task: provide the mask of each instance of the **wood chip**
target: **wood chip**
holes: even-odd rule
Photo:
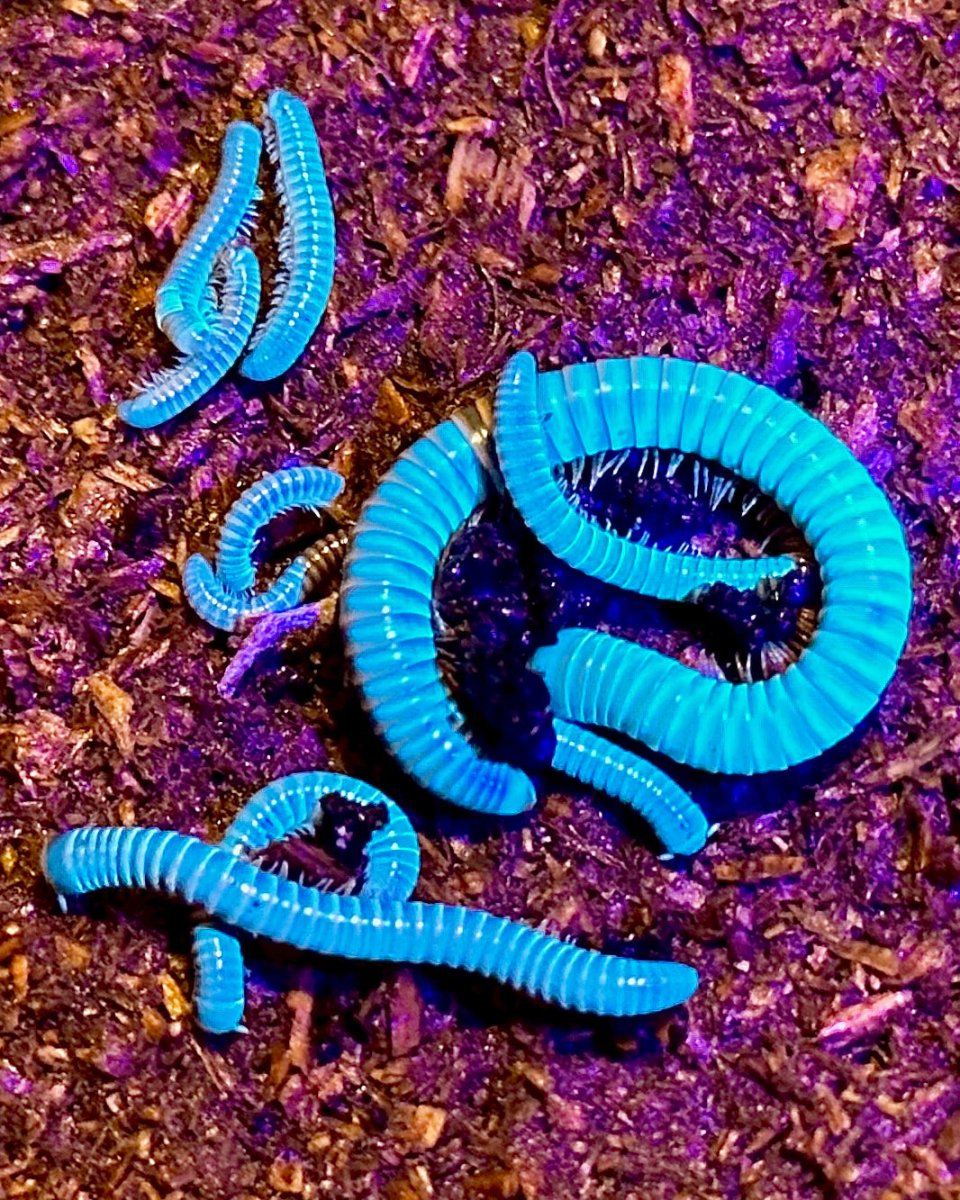
[[[160,982],[164,1006],[171,1020],[176,1021],[188,1014],[191,1010],[191,1006],[176,980],[167,972],[160,974]]]
[[[14,999],[18,1003],[26,998],[29,988],[29,959],[24,953],[18,953],[13,955],[10,961],[10,976],[13,987]]]
[[[908,992],[900,991],[872,997],[842,1010],[819,1031],[818,1040],[831,1042],[836,1046],[846,1046],[862,1039],[877,1037],[898,1012],[911,1006],[912,998]]]
[[[86,684],[95,705],[109,726],[119,749],[124,758],[130,758],[134,747],[134,739],[130,726],[130,719],[133,709],[133,698],[116,684],[106,672],[98,672],[87,678]]]
[[[692,69],[690,60],[679,53],[666,55],[658,62],[658,94],[661,107],[668,121],[669,142],[672,148],[682,155],[690,154],[693,144],[694,101],[692,87]]]
[[[763,855],[755,859],[717,863],[714,868],[715,879],[724,882],[744,882],[751,883],[763,880],[782,878],[786,876],[800,874],[805,866],[805,861],[801,856]]]
[[[290,1195],[301,1195],[304,1190],[304,1176],[302,1164],[296,1160],[288,1160],[279,1157],[272,1163],[268,1173],[268,1182],[270,1186],[280,1193]]]
[[[168,1023],[157,1009],[147,1006],[141,1015],[141,1024],[147,1037],[151,1042],[158,1043],[166,1036],[169,1028]]]
[[[193,201],[192,186],[186,182],[175,194],[165,191],[161,192],[148,203],[144,216],[144,223],[158,241],[163,241],[168,235],[172,235],[175,241],[179,241],[187,226]]]
[[[596,25],[591,28],[587,42],[587,52],[590,58],[597,62],[601,61],[604,57],[607,45],[607,35],[602,26]]]
[[[100,472],[101,476],[128,489],[133,493],[145,494],[158,490],[164,486],[163,482],[145,470],[123,462],[116,462],[103,467]]]
[[[394,1111],[390,1126],[391,1132],[410,1150],[427,1150],[433,1148],[441,1137],[447,1118],[446,1109],[430,1105],[417,1105],[399,1104]]]
[[[310,1066],[311,1056],[311,1032],[315,1002],[314,993],[308,985],[291,991],[286,997],[286,1002],[293,1014],[288,1045],[290,1063],[301,1071],[306,1072]]]
[[[402,395],[390,378],[386,376],[380,385],[374,412],[394,425],[403,427],[410,419],[410,410]]]

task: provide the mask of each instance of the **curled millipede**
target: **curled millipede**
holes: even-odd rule
[[[452,419],[437,426],[401,455],[361,511],[345,566],[341,596],[341,618],[354,670],[368,709],[389,747],[407,771],[424,786],[460,806],[501,814],[522,812],[535,802],[534,790],[526,774],[508,765],[482,759],[459,729],[462,719],[443,685],[434,640],[432,586],[440,555],[456,529],[484,498],[487,480],[468,437]]]
[[[325,800],[336,796],[355,806],[380,806],[387,819],[372,832],[365,849],[366,866],[361,895],[407,900],[415,887],[420,868],[419,843],[404,811],[376,788],[335,772],[307,772],[276,779],[251,797],[225,833],[220,847],[238,857],[248,860],[289,836],[313,831],[323,814]],[[243,961],[239,940],[224,928],[206,924],[197,927],[194,934],[194,955],[197,980],[196,1003],[199,1024],[209,1032],[219,1034],[240,1031],[244,1004]]]
[[[253,329],[260,297],[260,274],[258,261],[248,246],[234,245],[221,250],[214,268],[214,278],[223,277],[223,294],[222,305],[202,343],[175,366],[157,373],[135,397],[118,405],[117,414],[126,424],[139,428],[152,428],[184,412],[210,391],[227,373],[239,357]]]
[[[315,466],[298,466],[281,469],[265,476],[248,488],[231,507],[223,523],[217,552],[216,573],[225,589],[240,593],[248,591],[254,584],[256,577],[254,550],[262,530],[278,515],[296,509],[319,510],[328,506],[343,490],[343,478],[335,472]],[[306,575],[311,571],[308,561]]]
[[[845,737],[870,712],[893,673],[906,636],[911,599],[910,565],[900,524],[868,473],[822,424],[768,388],[718,368],[675,360],[637,358],[580,365],[565,403],[541,401],[556,391],[524,352],[507,363],[498,392],[496,433],[499,461],[514,500],[533,532],[567,563],[605,580],[666,599],[685,599],[708,582],[742,587],[794,567],[794,560],[746,560],[749,570],[736,561],[672,555],[650,558],[650,550],[599,528],[568,506],[550,464],[552,457],[653,444],[663,450],[695,453],[756,484],[791,518],[813,551],[823,588],[823,606],[817,627],[799,659],[773,678],[741,684],[709,678],[651,649],[590,630],[564,629],[555,645],[539,649],[532,662],[544,675],[555,711],[567,719],[618,730],[681,762],[710,771],[749,774],[783,769],[816,756]]]
[[[342,490],[343,479],[334,472],[318,467],[291,467],[272,473],[251,486],[232,506],[225,520],[218,552],[216,570],[200,553],[190,556],[183,570],[183,588],[188,601],[200,617],[217,628],[232,631],[241,619],[279,612],[295,607],[303,599],[311,570],[311,560],[307,553],[294,559],[264,592],[254,595],[249,590],[257,575],[253,555],[257,539],[264,526],[278,514],[297,508],[317,509],[328,506]]]
[[[639,357],[586,363],[539,375],[532,355],[523,352],[510,359],[498,388],[495,432],[498,460],[512,499],[535,536],[566,564],[606,583],[668,600],[684,600],[695,587],[716,581],[747,590],[766,578],[785,574],[796,565],[792,557],[748,559],[716,558],[665,550],[604,530],[569,503],[555,471],[560,464],[610,451],[648,448],[687,451],[712,460],[720,448],[711,423],[714,415],[705,402],[687,403],[690,397],[727,395],[729,405],[745,405],[744,416],[755,432],[762,427],[765,410],[754,416],[754,404],[769,396],[786,405],[776,394],[736,374],[679,360]],[[720,464],[736,472],[741,465],[736,453],[729,453]]]

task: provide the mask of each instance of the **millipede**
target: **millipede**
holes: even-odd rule
[[[159,288],[155,300],[155,315],[158,326],[181,352],[191,355],[202,351],[217,322],[217,306],[210,285],[218,255],[229,244],[250,231],[256,203],[261,195],[257,183],[262,144],[260,131],[248,122],[234,121],[228,126],[223,139],[221,167],[210,199],[178,251]]]
[[[782,770],[819,755],[849,734],[871,711],[892,675],[905,641],[911,602],[910,565],[901,527],[881,491],[845,446],[818,421],[768,387],[719,368],[678,360],[637,358],[582,365],[576,376],[567,373],[567,405],[552,401],[558,383],[540,385],[534,358],[522,352],[508,362],[498,387],[496,433],[498,458],[514,503],[535,535],[566,563],[605,581],[663,599],[682,600],[709,581],[749,587],[796,564],[792,557],[735,561],[655,551],[611,534],[571,508],[559,487],[555,467],[564,457],[647,445],[655,437],[658,449],[699,455],[754,483],[788,515],[809,543],[822,578],[823,604],[816,630],[797,661],[769,679],[737,684],[710,678],[656,651],[600,632],[578,629],[562,630],[556,644],[538,649],[532,663],[544,676],[555,711],[567,719],[617,730],[684,764],[713,772],[749,774]],[[565,431],[551,416],[576,411],[580,417],[576,443]]]
[[[272,304],[253,336],[247,352],[240,364],[239,373],[250,380],[267,381],[285,373],[303,352],[321,320],[332,287],[335,262],[335,232],[334,215],[317,136],[310,113],[302,100],[280,89],[269,96],[264,117],[267,152],[277,168],[277,183],[285,220],[279,242],[280,269],[274,287]]]
[[[372,833],[365,849],[365,869],[361,895],[406,901],[415,887],[420,869],[419,843],[404,811],[375,787],[336,772],[305,772],[276,779],[251,797],[228,828],[220,844],[223,849],[248,860],[273,843],[314,830],[322,816],[323,798],[336,794],[355,806],[381,805],[386,811],[386,823]],[[222,1034],[240,1031],[244,1004],[243,952],[238,939],[229,930],[203,923],[194,929],[195,999],[198,1022],[208,1032]]]
[[[224,522],[215,567],[201,554],[191,555],[184,567],[182,579],[185,596],[196,613],[209,624],[227,631],[233,630],[241,619],[287,610],[299,604],[316,579],[319,551],[298,555],[265,591],[255,595],[250,592],[256,577],[254,550],[261,531],[274,517],[294,509],[318,510],[329,506],[342,490],[343,480],[337,473],[320,467],[305,466],[285,468],[267,475],[247,489],[230,509]]]
[[[213,270],[215,285],[222,277],[222,306],[199,346],[173,367],[158,372],[136,396],[117,405],[117,416],[127,424],[137,428],[153,428],[183,413],[207,394],[214,385],[221,381],[240,356],[254,326],[260,298],[260,269],[254,252],[246,245],[229,245],[220,252]]]
[[[334,957],[455,967],[496,979],[552,1003],[584,1013],[621,1017],[645,1014],[683,1003],[697,987],[697,971],[686,964],[629,959],[574,945],[511,919],[459,906],[365,895],[349,896],[305,886],[258,867],[227,849],[173,831],[133,827],[85,827],[59,835],[45,847],[42,869],[62,899],[106,888],[131,887],[160,891],[201,907],[208,916],[240,932]],[[206,1019],[225,1023],[237,1018],[237,960],[231,951],[217,953],[216,930],[201,939],[201,985],[205,991]]]

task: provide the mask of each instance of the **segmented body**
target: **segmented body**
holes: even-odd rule
[[[793,558],[726,559],[667,551],[641,544],[604,529],[571,506],[561,488],[556,471],[559,464],[603,453],[637,447],[687,451],[712,459],[721,442],[710,429],[715,414],[702,403],[691,405],[689,391],[710,397],[722,389],[737,406],[758,391],[775,394],[736,374],[675,359],[638,357],[586,363],[539,375],[531,354],[515,354],[502,375],[498,392],[495,431],[498,460],[510,495],[532,532],[550,551],[576,569],[607,583],[667,600],[684,600],[695,587],[718,582],[749,590],[764,579],[784,574],[796,565]],[[749,403],[744,416],[752,421],[753,409]]]
[[[770,679],[741,684],[711,679],[655,651],[588,630],[564,630],[556,646],[540,648],[532,662],[544,675],[555,711],[565,718],[618,730],[677,760],[709,771],[744,774],[780,770],[816,756],[843,739],[870,712],[891,677],[905,640],[911,600],[910,567],[901,526],[867,472],[824,425],[768,388],[718,368],[675,360],[633,359],[583,365],[565,406],[548,400],[558,385],[539,384],[533,357],[518,353],[506,367],[498,390],[496,434],[499,460],[510,492],[529,526],[559,557],[589,574],[666,599],[682,599],[711,579],[723,561],[673,555],[650,559],[648,549],[612,536],[572,510],[563,499],[551,465],[569,456],[653,443],[662,449],[698,454],[753,482],[787,513],[811,546],[823,583],[823,609],[811,643],[796,662]],[[741,570],[727,569],[723,582],[744,586],[784,569],[780,560],[757,559]],[[577,441],[563,424],[575,410],[579,419]]]
[[[217,628],[228,632],[234,630],[241,620],[283,611],[295,607],[302,599],[308,566],[302,556],[294,560],[267,589],[257,594],[232,592],[222,585],[209,562],[200,554],[192,554],[185,564],[182,577],[183,592],[188,602],[201,619]]]
[[[299,466],[279,470],[264,477],[248,488],[229,510],[222,527],[217,555],[216,572],[225,589],[242,593],[253,587],[256,579],[254,552],[258,537],[269,522],[282,513],[295,509],[319,509],[328,506],[343,490],[343,478],[335,472],[313,466]]]
[[[311,598],[330,589],[342,567],[350,541],[351,533],[346,529],[341,528],[334,530],[306,548],[303,554],[307,564],[307,570],[304,582],[304,598]]]
[[[118,405],[117,414],[126,424],[139,428],[152,428],[184,412],[203,397],[223,378],[240,356],[254,326],[260,295],[260,271],[254,252],[248,246],[227,246],[218,256],[215,274],[223,273],[223,306],[214,319],[200,346],[172,368],[160,372],[133,398]]]
[[[225,520],[215,570],[201,554],[194,554],[188,559],[183,572],[183,588],[187,600],[202,619],[218,628],[231,631],[241,619],[287,610],[300,603],[310,585],[315,569],[315,557],[306,552],[298,556],[263,593],[255,595],[249,592],[257,573],[252,553],[260,532],[269,521],[281,513],[296,508],[317,509],[328,506],[342,490],[343,479],[334,472],[318,467],[293,467],[272,473],[251,486],[231,508]]]
[[[345,568],[341,599],[341,618],[356,677],[376,726],[402,767],[425,788],[462,807],[508,816],[525,810],[535,802],[535,786],[522,769],[483,758],[461,730],[465,720],[445,687],[437,656],[433,615],[433,588],[440,557],[454,534],[486,497],[488,474],[477,452],[476,433],[455,420],[442,423],[407,450],[386,475],[360,514]],[[605,790],[643,813],[670,851],[689,853],[703,845],[708,824],[686,793],[650,764],[599,737],[564,725],[554,733],[547,765]]]
[[[158,326],[182,353],[192,355],[202,351],[217,322],[217,313],[210,286],[215,260],[223,248],[249,229],[255,205],[260,196],[257,181],[262,143],[259,131],[248,122],[234,121],[228,126],[223,140],[221,168],[210,200],[178,251],[156,294],[155,311]]]
[[[373,832],[365,850],[366,866],[361,894],[386,899],[407,900],[416,885],[420,866],[419,843],[404,811],[376,788],[344,775],[332,772],[310,772],[287,776],[264,787],[249,800],[225,833],[220,846],[237,856],[246,858],[289,836],[309,832],[318,825],[323,797],[335,793],[356,805],[382,804],[387,810],[387,825]],[[196,976],[195,1001],[199,1025],[210,1033],[223,1034],[240,1031],[244,1005],[244,978],[241,942],[231,932],[212,925],[198,925],[194,932],[194,957]]]
[[[279,247],[281,268],[271,306],[240,365],[240,373],[251,380],[270,380],[286,372],[301,355],[323,316],[332,286],[335,261],[335,234],[334,215],[315,129],[307,107],[299,98],[279,90],[269,96],[265,116],[265,133],[268,151],[277,165],[279,191],[285,219]]]
[[[656,766],[574,723],[556,717],[552,720],[557,742],[551,765],[556,770],[621,801],[637,811],[651,827],[669,853],[692,854],[705,844],[709,823],[688,793]]]
[[[635,961],[573,946],[511,920],[463,907],[322,892],[281,878],[244,861],[230,851],[175,832],[152,829],[90,827],[63,834],[47,845],[43,864],[46,877],[61,895],[76,895],[107,887],[145,887],[175,895],[237,930],[330,956],[461,967],[505,982],[549,1001],[582,1012],[623,1016],[646,1013],[684,1002],[697,986],[697,971],[683,964]]]
[[[432,613],[433,582],[441,554],[456,530],[484,498],[487,478],[468,434],[454,421],[446,421],[431,431],[401,455],[361,511],[345,566],[341,597],[341,618],[355,674],[372,717],[395,757],[409,774],[428,789],[463,807],[504,815],[520,813],[536,802],[533,785],[523,772],[506,764],[482,759],[460,729],[464,720],[446,691],[437,660]]]

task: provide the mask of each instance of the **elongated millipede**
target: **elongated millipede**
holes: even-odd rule
[[[113,887],[144,887],[175,895],[241,932],[330,956],[458,967],[496,979],[561,1006],[599,1015],[634,1016],[683,1003],[697,987],[697,972],[687,965],[671,962],[636,961],[575,946],[517,922],[482,911],[440,904],[342,895],[303,886],[252,865],[230,851],[172,831],[139,828],[87,827],[60,835],[45,848],[43,866],[46,877],[62,897]]]
[[[332,286],[335,262],[335,230],[334,215],[317,136],[310,113],[302,100],[280,89],[269,96],[264,117],[266,148],[277,167],[277,181],[285,218],[279,245],[280,268],[270,309],[254,335],[239,368],[241,375],[254,380],[270,380],[284,373],[299,358],[321,320]]]
[[[126,424],[139,428],[152,428],[186,411],[224,377],[239,357],[253,329],[260,298],[260,271],[256,257],[248,246],[232,245],[219,252],[214,275],[224,275],[222,308],[215,317],[201,344],[175,366],[157,373],[136,396],[117,405],[117,414]]]
[[[222,249],[248,230],[255,204],[260,197],[257,181],[262,142],[257,127],[242,121],[234,121],[228,126],[223,141],[221,167],[213,192],[199,219],[194,225],[178,251],[159,288],[155,300],[155,313],[158,326],[181,352],[192,355],[202,351],[216,323],[217,313],[210,286],[215,260]]]
[[[553,768],[627,804],[644,818],[670,853],[692,854],[704,845],[708,831],[708,822],[689,794],[667,775],[648,761],[571,722],[555,717],[553,723],[557,744],[552,760]]]
[[[245,858],[293,834],[309,832],[318,822],[323,797],[336,793],[355,805],[383,805],[387,811],[387,823],[371,835],[364,854],[366,863],[361,895],[406,901],[416,885],[420,866],[419,844],[405,812],[379,790],[351,777],[333,772],[310,772],[286,776],[265,786],[246,803],[223,836],[221,848]],[[240,1030],[244,1005],[243,953],[238,938],[219,926],[202,924],[194,930],[195,995],[198,1023],[210,1033],[223,1034]]]
[[[637,358],[582,365],[566,405],[542,403],[535,361],[523,352],[507,363],[498,391],[496,432],[499,460],[510,490],[529,526],[564,560],[605,580],[666,599],[683,599],[703,584],[720,561],[678,556],[641,560],[638,547],[597,527],[566,505],[555,478],[546,433],[548,417],[560,413],[559,430],[577,409],[579,440],[556,434],[553,455],[652,444],[713,459],[767,493],[795,523],[813,550],[823,583],[823,608],[812,640],[797,662],[770,679],[740,685],[709,678],[657,652],[602,633],[573,629],[562,632],[556,645],[540,648],[532,664],[543,673],[555,712],[569,719],[616,729],[681,762],[712,771],[748,774],[782,769],[818,755],[842,739],[870,712],[892,675],[905,640],[911,600],[910,565],[901,528],[886,499],[851,453],[818,421],[770,389],[718,368],[675,360]],[[741,572],[728,572],[723,582],[744,586],[762,575],[782,572],[779,560],[757,559]]]

